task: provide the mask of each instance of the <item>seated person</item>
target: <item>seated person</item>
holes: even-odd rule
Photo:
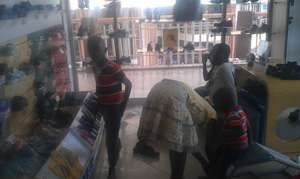
[[[216,118],[215,110],[211,107],[207,101],[201,97],[192,89],[183,83],[175,80],[163,80],[153,87],[150,92],[143,108],[138,134],[139,141],[134,150],[135,153],[144,154],[153,157],[158,157],[158,153],[154,149],[157,143],[165,144],[169,150],[171,169],[171,179],[182,179],[185,165],[186,157],[188,152],[198,152],[205,155],[205,136],[206,132],[205,128],[207,121]]]
[[[249,123],[246,114],[243,110],[237,103],[236,95],[231,89],[227,88],[221,88],[217,90],[212,99],[218,118],[213,128],[209,127],[207,137],[208,138],[206,147],[207,153],[208,158],[210,163],[210,169],[209,174],[211,179],[219,179],[226,178],[226,172],[232,163],[236,161],[245,151],[249,145],[248,131]]]
[[[205,81],[208,81],[206,85],[204,87],[200,87],[196,89],[195,89],[199,95],[203,96],[204,97],[209,96],[211,99],[217,89],[224,87],[230,88],[234,91],[236,89],[234,75],[234,68],[233,64],[229,62],[230,51],[230,47],[227,44],[223,43],[219,43],[221,44],[216,44],[212,49],[208,57],[206,58],[202,57],[203,65],[203,76]],[[208,73],[207,66],[207,62],[208,58],[210,61],[212,66],[210,71]]]

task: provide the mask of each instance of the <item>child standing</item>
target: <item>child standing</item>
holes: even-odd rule
[[[218,119],[214,129],[213,134],[207,136],[210,137],[214,135],[217,140],[213,141],[208,141],[207,147],[213,150],[208,150],[209,154],[208,154],[210,162],[210,170],[209,174],[211,179],[221,179],[226,178],[226,173],[231,164],[233,164],[247,149],[249,145],[248,131],[249,123],[246,114],[241,107],[237,102],[236,95],[232,89],[228,88],[219,88],[214,95],[212,100],[216,111],[217,111]],[[218,144],[216,147],[216,142]]]
[[[100,37],[96,36],[91,36],[88,40],[88,48],[91,59],[92,57],[93,69],[94,73],[96,82],[96,95],[98,96],[99,106],[101,112],[103,116],[105,122],[106,136],[106,145],[108,154],[109,166],[109,178],[115,178],[115,167],[118,160],[120,151],[121,145],[119,138],[119,131],[122,117],[125,110],[132,86],[130,81],[122,70],[120,65],[108,60],[106,57],[106,49],[104,40]],[[122,88],[122,84],[126,85],[125,86],[125,91],[123,94]]]

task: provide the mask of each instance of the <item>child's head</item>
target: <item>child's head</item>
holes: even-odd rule
[[[224,62],[228,62],[228,61],[230,54],[230,48],[227,44],[223,43],[219,43],[221,44],[216,44],[212,49],[210,53],[210,60],[213,65],[220,65],[224,63]]]
[[[104,41],[101,37],[94,35],[92,37],[91,35],[88,39],[87,46],[88,44],[88,51],[90,55],[94,62],[99,63],[103,63],[106,59],[106,51],[107,49]]]
[[[212,101],[216,111],[223,111],[230,110],[233,106],[237,104],[237,96],[235,90],[227,87],[223,87],[223,88],[218,89],[213,96]]]

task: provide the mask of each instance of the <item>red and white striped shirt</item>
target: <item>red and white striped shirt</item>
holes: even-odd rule
[[[248,137],[248,130],[249,124],[246,113],[243,111],[240,105],[235,105],[230,111],[226,111],[225,114],[225,119],[223,133],[224,138],[225,142],[225,146],[227,149],[236,150],[242,150],[247,148],[249,144]]]
[[[108,61],[103,68],[99,69],[95,68],[96,89],[96,93],[100,104],[106,105],[121,104],[124,99],[124,94],[122,90],[122,81],[125,76],[124,72],[122,71],[121,66],[111,61]]]

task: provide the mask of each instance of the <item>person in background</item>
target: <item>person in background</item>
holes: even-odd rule
[[[150,41],[147,45],[147,52],[153,52],[152,41]]]
[[[184,47],[184,53],[185,51],[190,52],[195,50],[194,46],[192,42],[188,42]]]
[[[237,102],[236,95],[233,90],[227,87],[223,87],[218,89],[215,93],[212,99],[213,104],[218,116],[213,130],[208,129],[206,149],[209,162],[209,175],[210,179],[226,179],[226,173],[231,164],[244,154],[248,147],[251,140],[249,133],[250,126],[246,114],[241,107]]]
[[[210,99],[218,89],[223,87],[227,87],[235,91],[236,90],[234,74],[235,72],[233,64],[229,62],[230,51],[230,47],[226,44],[225,43],[221,43],[215,45],[208,56],[204,56],[202,57],[203,65],[203,76],[205,81],[208,81],[206,85],[206,86],[195,89],[199,95],[203,96],[204,97],[208,96]],[[208,58],[210,61],[212,66],[210,70],[208,72],[207,64]]]
[[[159,60],[159,64],[163,64],[163,55],[161,51],[162,46],[161,45],[160,43],[156,43],[155,46],[155,52],[157,52],[158,60]]]
[[[162,47],[160,43],[156,43],[155,46],[155,50],[157,53],[161,53],[161,49]]]
[[[169,47],[165,50],[166,54],[166,61],[165,59],[166,63],[165,61],[166,65],[168,65],[173,64],[174,58],[173,60],[174,54],[175,52],[176,54],[176,50],[174,48],[170,47]]]
[[[193,51],[195,50],[194,46],[192,42],[188,42],[183,48],[184,55],[184,58],[188,58],[187,59],[182,61],[181,63],[186,63],[186,61],[189,65],[189,63],[193,63],[193,54],[194,56]]]
[[[120,65],[108,60],[105,55],[106,53],[106,49],[104,40],[100,37],[93,35],[88,38],[88,47],[89,53],[92,59],[93,69],[95,77],[96,83],[96,95],[98,96],[100,112],[102,113],[105,122],[106,136],[106,143],[108,155],[109,165],[109,178],[115,178],[115,167],[119,157],[119,153],[121,148],[121,143],[119,137],[119,131],[122,117],[126,107],[130,94],[132,85],[130,81],[122,70]],[[122,88],[122,84],[126,85],[125,86],[125,91],[123,94]]]

